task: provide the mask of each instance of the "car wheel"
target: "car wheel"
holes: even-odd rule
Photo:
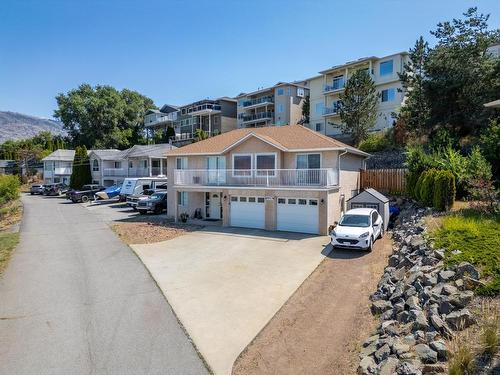
[[[157,215],[162,213],[162,209],[161,206],[156,206],[154,210],[154,213],[157,214]]]
[[[84,203],[88,202],[89,198],[89,197],[85,195],[84,194],[81,198],[82,203]]]
[[[132,206],[132,209],[135,211],[137,211],[137,208],[134,206]]]
[[[148,212],[146,211],[141,210],[139,211],[140,215],[144,215]]]
[[[34,195],[34,193],[32,192],[29,194]]]
[[[373,248],[373,238],[371,238],[369,244],[368,248],[367,249],[368,252],[372,252]]]
[[[383,237],[384,233],[384,229],[382,226],[379,233],[378,239],[381,239]]]

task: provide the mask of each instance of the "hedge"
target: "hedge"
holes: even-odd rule
[[[19,177],[15,175],[0,175],[0,205],[2,205],[19,197],[20,182]]]
[[[452,207],[455,200],[456,190],[455,178],[453,174],[449,171],[441,170],[436,173],[434,185],[433,205],[436,209],[443,210],[448,210]]]
[[[412,174],[408,177],[408,190],[411,196],[426,206],[432,206],[437,209],[442,210],[447,210],[451,208],[455,200],[456,188],[455,178],[452,172],[445,170],[428,169],[430,170],[423,171],[420,175]]]

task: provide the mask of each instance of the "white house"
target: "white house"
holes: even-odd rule
[[[73,162],[75,154],[75,150],[58,149],[46,157],[42,159],[44,166],[43,175],[45,184],[52,183],[62,183],[69,184],[72,172]]]

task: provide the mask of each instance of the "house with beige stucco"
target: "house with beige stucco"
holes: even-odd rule
[[[359,175],[368,154],[345,144],[299,125],[238,129],[167,152],[168,214],[178,220],[182,214],[207,220],[221,221],[223,226],[244,227],[318,234],[327,234],[328,227],[336,221],[345,209],[346,201],[359,192]]]

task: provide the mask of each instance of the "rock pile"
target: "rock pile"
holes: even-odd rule
[[[452,337],[454,331],[463,329],[474,323],[475,319],[466,306],[473,298],[472,290],[478,282],[479,274],[475,267],[465,262],[449,268],[444,267],[444,251],[440,249],[433,249],[424,236],[426,229],[422,218],[431,212],[408,205],[400,222],[393,231],[394,253],[389,259],[388,264],[375,292],[371,297],[372,303],[371,309],[373,314],[380,316],[381,323],[376,334],[365,341],[360,354],[361,361],[358,370],[359,375],[378,374],[397,374],[401,375],[442,373],[445,368],[443,364],[447,359],[447,349],[444,339]]]

